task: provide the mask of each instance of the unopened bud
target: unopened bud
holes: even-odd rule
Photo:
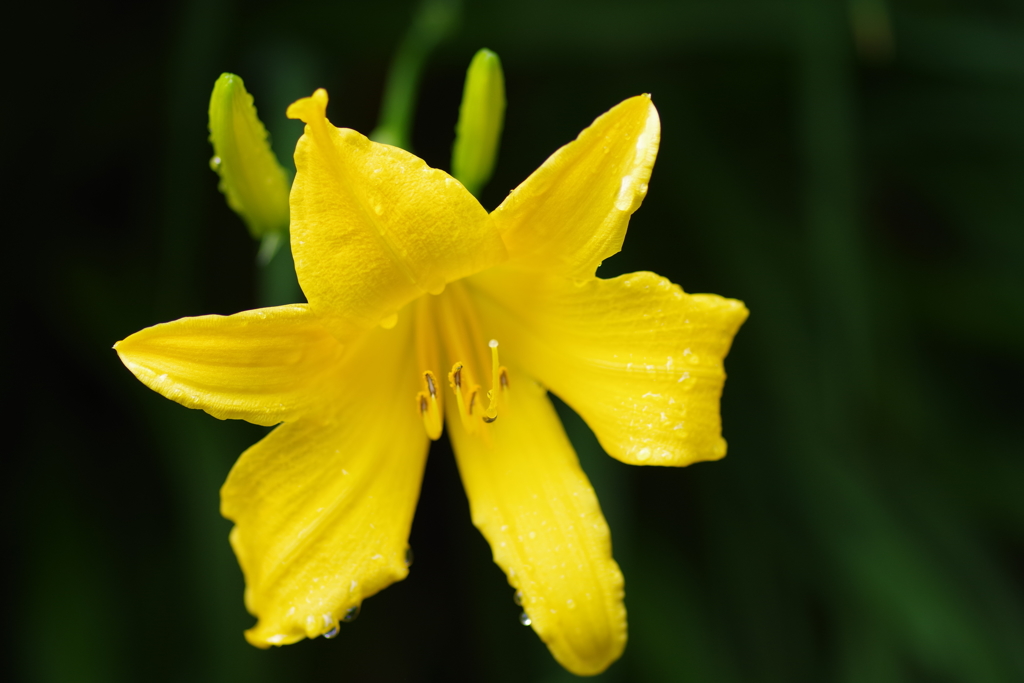
[[[487,49],[481,49],[475,55],[467,72],[452,158],[452,173],[473,195],[478,195],[490,178],[496,162],[506,105],[503,73],[498,55]]]
[[[275,240],[287,230],[289,219],[289,186],[286,174],[271,150],[266,129],[257,115],[252,96],[246,90],[240,76],[224,72],[216,82],[210,99],[209,112],[210,140],[215,151],[210,165],[220,176],[219,188],[225,196],[230,207],[241,216],[254,238]]]

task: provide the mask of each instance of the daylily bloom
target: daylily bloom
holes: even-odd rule
[[[659,141],[659,119],[648,95],[628,99],[605,114],[550,158],[490,214],[452,177],[407,152],[330,124],[326,117],[327,93],[320,89],[287,109],[307,125],[295,153],[297,172],[290,198],[292,250],[299,279],[309,302],[220,316],[187,318],[142,330],[114,346],[125,364],[146,385],[169,398],[217,417],[280,426],[242,455],[222,488],[222,513],[235,523],[230,539],[246,578],[245,606],[259,621],[245,636],[260,648],[338,632],[338,622],[355,613],[364,599],[407,575],[407,542],[428,448],[447,425],[475,524],[484,534],[537,633],[561,664],[576,674],[598,674],[621,654],[626,640],[623,578],[612,556],[609,529],[546,392],[552,391],[582,416],[610,455],[628,464],[681,466],[725,456],[719,413],[724,357],[747,311],[741,302],[707,294],[692,295],[649,271],[600,280],[594,270],[621,247],[628,221],[646,193]]]

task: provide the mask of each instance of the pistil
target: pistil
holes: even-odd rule
[[[507,387],[507,372],[506,368],[500,366],[498,354],[498,341],[493,339],[488,343],[491,351],[492,375],[492,382],[491,389],[488,393],[489,404],[483,418],[484,423],[490,423],[496,421],[498,414],[498,396],[501,389]]]

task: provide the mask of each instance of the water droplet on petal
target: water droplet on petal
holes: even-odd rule
[[[531,619],[525,611],[521,613],[519,619],[520,623],[525,626],[529,626],[533,623]]]
[[[521,590],[517,590],[514,594],[513,599],[514,603],[518,606],[522,606],[523,602],[523,594]]]
[[[412,563],[413,565],[414,557],[413,550],[408,546],[405,550],[404,560],[406,567],[411,567]]]
[[[327,639],[333,639],[338,635],[339,631],[339,626],[335,625],[328,631],[323,634],[323,637]]]
[[[360,612],[360,606],[357,605],[352,607],[347,610],[341,620],[346,623],[349,623],[355,620],[358,616]]]
[[[219,171],[222,161],[219,156],[213,156],[210,160],[210,166],[211,170],[215,171]]]

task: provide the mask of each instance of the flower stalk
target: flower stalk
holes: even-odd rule
[[[409,150],[411,149],[411,130],[417,92],[426,60],[436,47],[453,33],[459,23],[461,6],[460,0],[424,0],[420,5],[409,29],[399,46],[389,72],[378,125],[369,136],[371,140]]]

